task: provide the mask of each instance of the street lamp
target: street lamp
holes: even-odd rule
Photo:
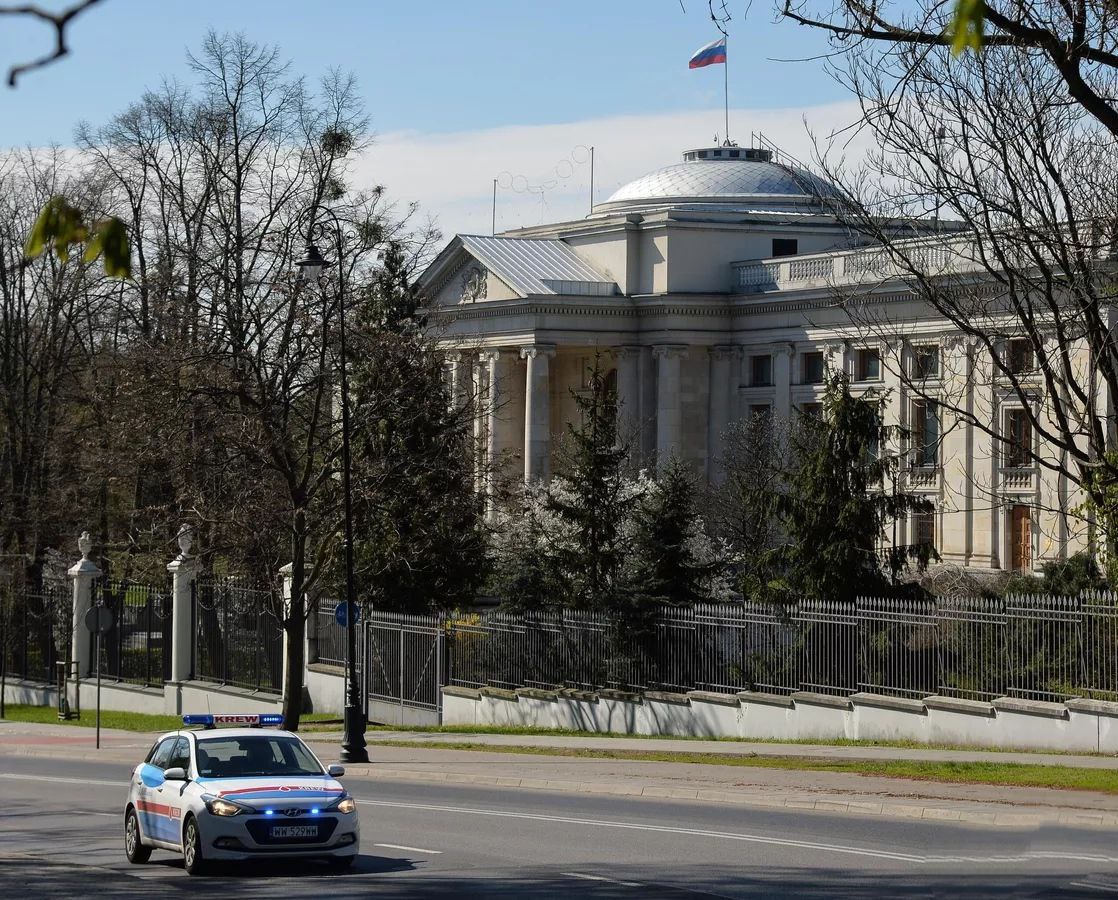
[[[342,228],[337,216],[329,209],[319,207],[331,220],[339,271],[337,302],[339,321],[339,345],[341,376],[342,458],[344,519],[343,541],[345,576],[346,643],[345,648],[346,680],[343,739],[339,758],[341,762],[356,763],[369,761],[365,735],[366,720],[362,702],[362,688],[357,676],[356,663],[356,606],[354,566],[348,379],[347,370],[345,296],[345,269],[340,264],[343,257]],[[313,239],[316,229],[326,232],[328,228],[319,225],[313,210],[304,257],[297,264],[307,282],[317,281],[323,270],[332,263],[323,257]]]

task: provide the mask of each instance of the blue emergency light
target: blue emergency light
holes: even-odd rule
[[[213,728],[218,725],[232,725],[253,727],[272,726],[281,726],[284,720],[282,714],[276,713],[254,714],[187,714],[182,717],[185,726],[202,726],[206,728]]]

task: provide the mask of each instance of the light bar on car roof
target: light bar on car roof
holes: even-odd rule
[[[278,713],[268,713],[266,714],[187,714],[182,717],[185,725],[202,726],[206,728],[212,728],[218,725],[231,725],[255,727],[268,726],[279,726],[283,724],[283,715]]]

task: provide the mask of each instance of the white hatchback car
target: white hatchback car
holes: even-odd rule
[[[336,779],[345,773],[339,765],[324,766],[295,733],[263,729],[259,726],[283,724],[280,715],[184,715],[184,725],[203,725],[202,730],[181,730],[160,736],[144,761],[133,771],[124,816],[125,851],[130,863],[146,863],[154,847],[182,853],[188,873],[200,874],[210,862],[273,858],[322,858],[340,870],[353,864],[359,849],[359,827],[355,801]],[[253,726],[216,729],[216,725]]]

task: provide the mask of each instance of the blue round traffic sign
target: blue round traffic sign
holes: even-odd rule
[[[355,624],[359,622],[360,618],[360,609],[358,605],[353,603],[339,603],[335,611],[335,619],[337,624],[342,627],[348,627],[350,617],[347,613],[347,607],[352,608],[352,620]]]

